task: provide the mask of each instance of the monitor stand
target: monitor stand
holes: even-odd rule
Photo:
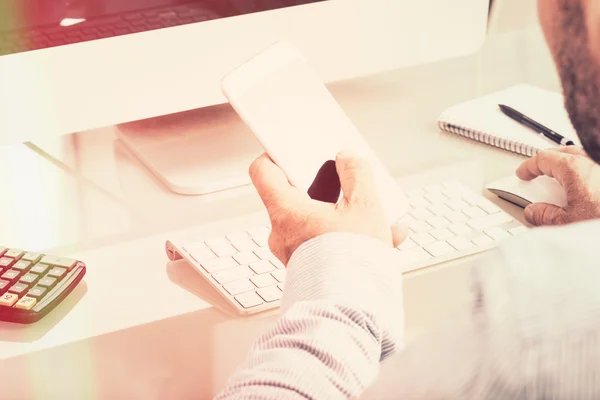
[[[191,195],[201,195],[249,184],[248,169],[253,160],[264,151],[252,133],[240,119],[232,108],[227,104],[220,105],[118,125],[117,136],[126,148],[134,154],[148,170],[170,190],[178,194]]]

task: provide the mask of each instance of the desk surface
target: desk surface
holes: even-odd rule
[[[0,361],[7,372],[3,392],[13,398],[32,397],[40,393],[85,398],[188,398],[205,398],[220,388],[258,335],[267,328],[275,316],[271,315],[240,319],[226,315],[211,305],[201,279],[185,263],[168,264],[164,252],[164,240],[198,230],[209,234],[224,219],[242,217],[262,210],[260,201],[250,186],[205,196],[181,196],[170,193],[115,142],[114,126],[97,131],[74,134],[56,140],[1,149],[5,187],[11,194],[34,189],[42,192],[25,200],[4,196],[1,218],[12,230],[1,230],[3,244],[31,249],[44,249],[81,258],[90,266],[84,283],[54,313],[33,326],[0,325]],[[522,157],[439,132],[435,120],[442,110],[451,105],[522,81],[558,91],[558,80],[537,28],[494,34],[477,55],[331,85],[331,91],[391,171],[398,177],[455,163],[470,162],[481,166],[481,179],[486,181],[512,174]],[[404,282],[408,338],[414,337],[468,300],[468,270],[472,258],[408,276]],[[384,393],[392,383],[383,376],[372,393]],[[220,107],[218,112],[242,125],[231,109]],[[27,174],[15,176],[8,167],[20,165]],[[179,286],[184,281],[189,290]]]

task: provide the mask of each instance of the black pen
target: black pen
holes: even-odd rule
[[[533,130],[539,134],[542,135],[556,143],[562,145],[574,145],[574,142],[568,139],[537,122],[528,117],[514,109],[508,106],[500,104],[499,107],[503,113],[512,119]]]

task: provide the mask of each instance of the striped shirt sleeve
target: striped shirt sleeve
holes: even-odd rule
[[[343,399],[357,397],[375,380],[381,362],[396,351],[402,343],[403,313],[401,272],[397,266],[397,251],[381,241],[364,236],[345,233],[330,233],[311,240],[300,246],[290,259],[281,309],[281,315],[276,325],[257,341],[246,360],[232,377],[216,399],[295,399]]]

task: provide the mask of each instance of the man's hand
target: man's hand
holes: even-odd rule
[[[535,225],[557,225],[598,218],[600,217],[600,166],[590,159],[581,148],[573,146],[566,146],[556,150],[543,151],[526,161],[518,168],[517,175],[520,179],[531,180],[541,175],[545,175],[556,179],[566,190],[568,205],[563,208],[544,203],[531,204],[525,210],[525,217],[527,221]]]
[[[383,241],[391,245],[398,246],[407,236],[407,229],[399,226],[390,227],[385,218],[383,210],[376,193],[371,169],[367,162],[359,158],[340,153],[336,159],[336,169],[340,179],[343,196],[337,205],[313,200],[305,193],[290,185],[285,174],[271,160],[267,155],[263,155],[253,162],[250,168],[250,176],[269,214],[272,226],[272,230],[269,239],[269,246],[274,255],[286,265],[294,251],[303,243],[320,235],[331,232],[346,232],[366,235]]]

